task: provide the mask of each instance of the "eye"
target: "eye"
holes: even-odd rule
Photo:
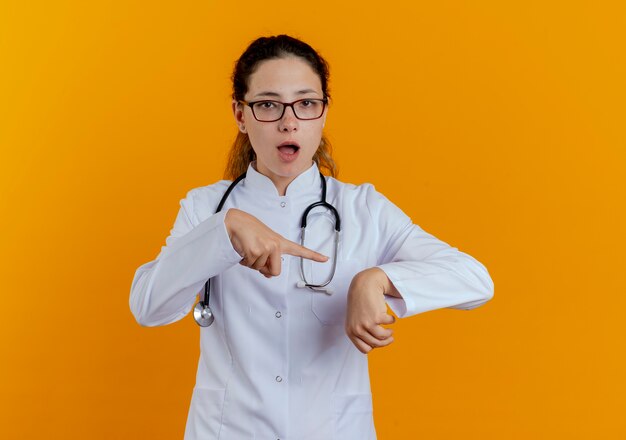
[[[302,100],[300,103],[301,106],[304,107],[309,107],[315,104],[314,103],[314,102],[310,100]]]
[[[271,109],[275,107],[275,103],[271,101],[265,101],[257,103],[257,106],[262,109]]]

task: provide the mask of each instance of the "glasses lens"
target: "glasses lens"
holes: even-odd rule
[[[294,109],[296,114],[298,118],[303,119],[314,119],[318,118],[322,115],[324,108],[324,104],[323,100],[315,99],[310,99],[306,100],[301,100],[294,103]]]
[[[256,103],[252,106],[255,117],[260,121],[274,121],[280,118],[282,114],[283,110],[283,104],[273,101],[261,101]]]

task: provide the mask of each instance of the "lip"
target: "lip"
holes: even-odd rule
[[[301,148],[298,142],[294,140],[287,140],[278,145],[277,148],[282,146],[289,145],[295,145],[299,148]]]
[[[280,160],[284,163],[289,163],[294,162],[298,158],[300,149],[301,149],[300,145],[295,141],[286,141],[278,145],[277,149]],[[298,147],[295,152],[291,154],[281,151],[279,148],[286,145],[294,145]]]

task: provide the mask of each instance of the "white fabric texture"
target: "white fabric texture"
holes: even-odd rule
[[[251,163],[246,178],[235,187],[220,213],[214,215],[218,202],[231,182],[224,181],[191,190],[181,202],[181,207],[170,234],[156,259],[137,268],[131,287],[130,308],[137,321],[144,326],[165,325],[187,317],[208,278],[212,277],[210,305],[215,316],[213,326],[200,328],[201,352],[185,433],[185,440],[240,440],[260,439],[303,440],[376,440],[367,357],[356,349],[344,331],[347,291],[353,276],[364,269],[377,266],[384,270],[403,298],[385,297],[392,311],[401,318],[440,308],[473,309],[493,297],[493,283],[486,268],[475,259],[425,232],[370,184],[351,185],[327,176],[327,200],[340,212],[342,229],[332,295],[295,286],[301,279],[299,258],[284,254],[281,275],[268,279],[256,271],[238,264],[241,258],[231,244],[224,222],[228,208],[245,210],[285,238],[300,243],[300,218],[307,206],[321,199],[321,183],[318,167],[314,164],[290,183],[284,196],[280,196],[271,180],[257,171]],[[334,242],[333,217],[325,209],[317,208],[309,214],[305,245],[332,258]],[[318,283],[327,280],[333,261],[321,263],[304,260],[304,271],[308,281]]]

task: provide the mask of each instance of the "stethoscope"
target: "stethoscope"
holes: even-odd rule
[[[339,240],[339,235],[341,227],[340,217],[335,207],[326,202],[326,180],[322,173],[320,173],[322,188],[321,200],[310,205],[305,210],[301,219],[301,245],[304,246],[306,228],[308,215],[311,210],[318,207],[323,207],[331,211],[334,217],[335,221],[334,253],[332,270],[328,280],[320,284],[313,284],[308,282],[305,276],[304,269],[304,259],[300,256],[300,270],[302,279],[295,284],[300,288],[306,288],[332,295],[333,290],[326,287],[332,280],[335,274]],[[204,288],[204,299],[195,306],[193,314],[196,322],[202,327],[208,327],[214,322],[214,316],[209,306],[210,290],[210,283],[211,279],[207,279]],[[246,177],[246,173],[244,173],[233,181],[224,194],[219,203],[217,208],[216,213],[220,212],[224,204],[230,193],[239,182]]]

